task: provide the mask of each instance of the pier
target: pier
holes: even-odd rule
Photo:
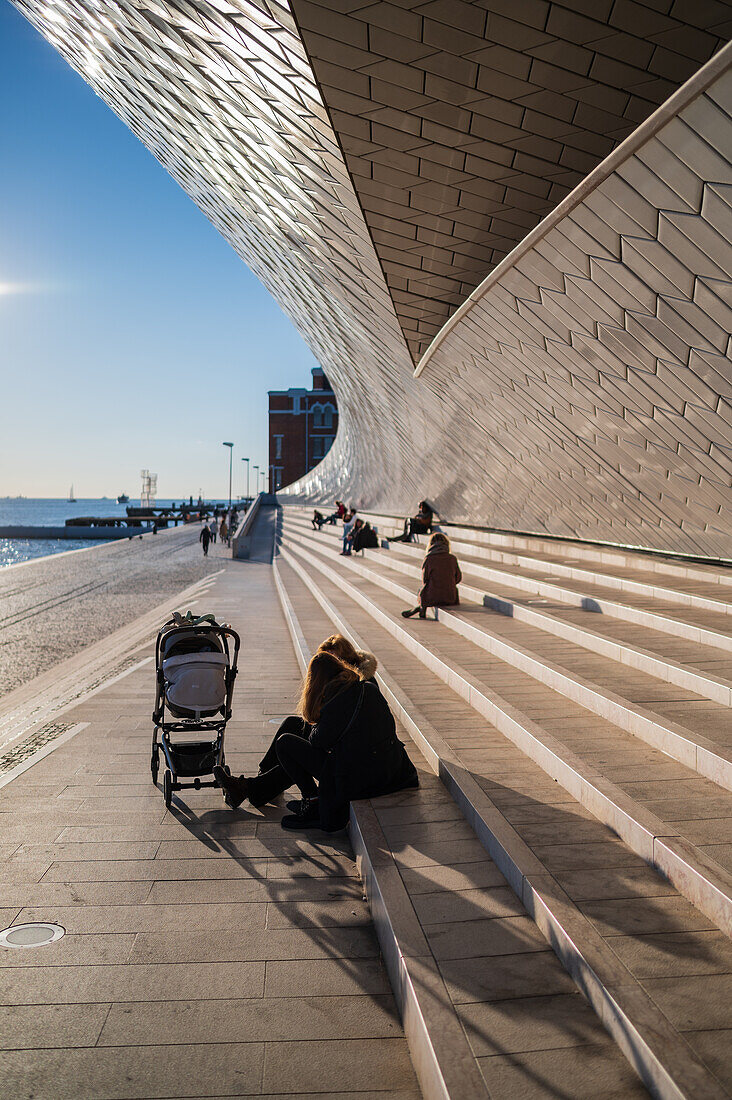
[[[13,525],[0,527],[0,538],[13,539],[80,540],[120,539],[138,536],[152,531],[152,526],[142,521],[130,522],[118,517],[107,520],[100,520],[78,523],[68,523],[64,526],[29,526]]]
[[[226,503],[215,503],[199,502],[191,505],[183,504],[175,509],[169,506],[127,506],[125,516],[76,516],[66,519],[63,526],[17,525],[0,526],[0,538],[11,539],[82,540],[118,540],[150,533],[155,529],[159,531],[182,524],[197,524],[229,509]],[[252,501],[241,500],[231,506],[242,514]]]

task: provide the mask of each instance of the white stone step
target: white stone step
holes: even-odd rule
[[[478,680],[470,671],[445,660],[409,633],[394,616],[386,612],[371,598],[316,555],[293,542],[282,546],[281,551],[289,562],[290,546],[299,560],[318,570],[371,615],[433,672],[508,738],[602,822],[612,828],[631,849],[669,878],[676,888],[728,935],[732,935],[732,875],[683,837],[674,828],[641,805],[551,734]]]
[[[725,1091],[666,1017],[590,921],[523,840],[501,810],[482,787],[383,664],[379,681],[397,716],[452,796],[531,917],[619,1046],[655,1097],[722,1096]],[[333,626],[358,646],[369,648],[368,642],[351,627],[350,615],[337,609],[301,562],[286,552],[282,556],[320,604]],[[391,916],[383,892],[373,892],[375,915],[386,956],[396,954],[387,944],[394,941]],[[381,836],[376,835],[374,847],[387,871],[392,868]],[[477,970],[481,960],[471,965],[471,971]],[[611,1079],[606,1077],[606,1087],[613,1089]],[[631,1091],[620,1091],[617,1095],[629,1095]],[[455,1100],[466,1093],[452,1094]],[[458,867],[451,873],[457,878]]]
[[[502,637],[490,627],[489,621],[466,615],[455,609],[444,608],[439,611],[440,621],[481,647],[606,720],[610,721],[728,790],[732,791],[732,749],[634,703],[606,687],[592,682],[573,671],[568,660],[560,664]],[[396,565],[419,583],[420,567],[380,557],[377,569],[353,556],[344,565],[403,599],[408,607],[413,603],[418,584],[407,590],[390,572]],[[324,552],[322,539],[294,526],[286,528],[285,535],[318,553]],[[462,594],[482,605],[483,592],[463,583],[461,587]],[[732,714],[728,726],[732,730]]]
[[[549,539],[538,536],[524,536],[449,523],[440,523],[439,527],[452,539],[488,547],[525,552],[531,555],[564,558],[596,564],[598,566],[636,569],[680,580],[695,580],[724,587],[732,587],[732,561],[727,566],[706,564],[678,557],[621,549],[623,548],[589,544],[559,538]],[[402,520],[382,514],[364,512],[359,514],[377,526],[398,533],[402,528]],[[309,511],[303,509],[303,514],[310,515]]]
[[[556,608],[549,609],[531,605],[513,585],[513,577],[499,586],[483,583],[481,563],[473,558],[460,557],[464,579],[461,590],[465,595],[491,609],[536,627],[616,661],[727,706],[732,705],[732,681],[714,673],[673,659],[666,654],[652,651],[623,640],[610,637],[587,625],[563,619]],[[394,543],[389,550],[368,550],[363,552],[365,557],[378,560],[388,558],[389,567],[413,577],[418,576],[425,548],[410,544]],[[710,648],[706,655],[711,662],[725,662],[725,653]],[[311,526],[290,518],[288,509],[288,523],[306,533],[313,531]],[[317,537],[331,537],[335,543],[337,536],[336,530],[326,527]],[[653,631],[655,642],[662,650],[664,635]]]
[[[565,621],[550,612],[517,599],[506,584],[499,592],[480,582],[475,561],[462,557],[461,565],[465,580],[460,588],[469,598],[493,610],[527,623],[628,666],[696,693],[725,706],[732,706],[732,682],[725,678],[641,648],[628,642],[614,640],[588,626]],[[406,543],[388,551],[390,567],[414,577],[421,564],[422,550]],[[371,550],[366,556],[385,556],[388,552]],[[715,651],[712,655],[724,658],[724,653]]]
[[[431,951],[389,845],[386,840],[371,801],[352,802],[349,830],[365,892],[368,898],[382,953],[403,1023],[413,1062],[424,1096],[429,1100],[490,1100],[490,1094]],[[316,643],[309,644],[295,611],[275,560],[273,566],[276,585],[299,665],[304,672]],[[419,799],[418,792],[410,792],[412,804]]]
[[[732,633],[729,628],[728,616],[678,604],[660,605],[658,597],[634,598],[629,594],[625,603],[616,599],[612,591],[601,584],[561,584],[554,580],[550,571],[542,562],[533,575],[525,569],[513,570],[485,564],[482,548],[471,545],[460,551],[460,543],[453,541],[451,545],[461,558],[470,557],[472,570],[475,575],[496,584],[509,586],[521,593],[563,602],[590,612],[600,613],[697,643],[732,652]],[[409,544],[400,544],[401,549]]]
[[[559,556],[533,554],[498,548],[475,540],[465,539],[463,529],[446,529],[455,554],[469,554],[478,546],[485,560],[546,574],[585,585],[598,585],[607,589],[640,596],[727,615],[732,615],[732,603],[724,586],[720,584],[716,575],[708,579],[681,577],[677,578],[680,587],[656,583],[655,578],[639,579],[630,575],[624,575],[623,568],[606,562],[602,570],[592,569],[558,560]],[[626,572],[642,574],[644,563],[634,563]],[[386,533],[389,529],[379,524],[379,534]],[[399,534],[401,527],[392,527],[391,532]]]

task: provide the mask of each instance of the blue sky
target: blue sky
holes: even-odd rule
[[[228,493],[228,458],[220,442],[233,439],[241,489],[245,468],[239,457],[267,466],[267,390],[308,384],[315,359],[278,306],[199,210],[127,128],[7,0],[0,0],[0,375],[2,410],[0,445],[0,495],[65,496],[72,481],[79,498],[139,491],[139,470],[145,466],[158,473],[161,498],[203,491],[211,497]]]

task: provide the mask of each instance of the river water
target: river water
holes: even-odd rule
[[[86,516],[126,516],[126,505],[117,504],[116,498],[82,499],[72,503],[62,499],[46,498],[7,498],[0,498],[0,526],[18,525],[43,526],[63,526],[68,518]],[[0,567],[60,552],[97,545],[101,540],[0,539]],[[158,499],[155,505],[168,506],[175,502],[170,500]],[[130,499],[130,505],[139,505],[139,500]]]

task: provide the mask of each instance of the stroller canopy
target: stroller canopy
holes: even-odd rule
[[[229,663],[228,658],[223,652],[186,653],[164,659],[162,665],[165,684],[165,695],[171,711],[181,716],[193,715],[197,718],[214,713],[226,704],[227,693],[226,674]]]

